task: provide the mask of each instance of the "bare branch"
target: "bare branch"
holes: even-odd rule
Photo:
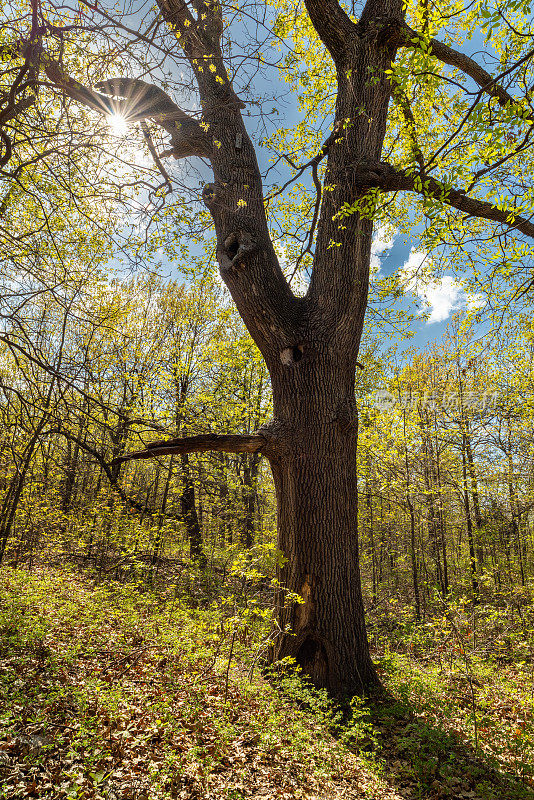
[[[260,434],[246,435],[232,435],[204,434],[195,436],[178,438],[165,441],[154,442],[147,445],[146,449],[127,454],[116,459],[111,464],[118,464],[131,460],[153,458],[158,456],[196,452],[217,451],[237,453],[252,453],[261,451],[266,444],[266,438]]]
[[[164,179],[165,184],[167,188],[167,192],[172,192],[172,182],[168,173],[165,169],[155,147],[146,121],[142,120],[140,123],[141,128],[145,141],[155,163],[160,173]]]
[[[147,512],[146,504],[137,501],[129,496],[120,485],[118,481],[120,469],[119,465],[119,461],[108,463],[100,452],[96,448],[92,447],[83,439],[61,428],[49,430],[48,435],[58,435],[62,436],[66,439],[73,442],[83,450],[92,456],[99,465],[109,481],[110,486],[119,496],[121,500],[137,511],[143,513]],[[148,513],[155,513],[151,511]]]
[[[0,114],[0,124],[3,124],[16,116],[23,111],[35,104],[36,97],[32,95],[19,101],[12,106],[9,107]],[[4,98],[0,98],[0,102],[2,102]]]

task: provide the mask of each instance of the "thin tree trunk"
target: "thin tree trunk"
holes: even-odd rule
[[[369,478],[369,463],[368,465],[368,473],[366,479],[366,501],[368,516],[369,543],[371,554],[372,586],[372,602],[373,606],[376,605],[377,599],[377,580],[376,559],[374,535],[374,523],[372,502],[371,489]]]
[[[479,568],[482,572],[484,565],[484,552],[482,538],[483,520],[480,508],[480,503],[478,487],[478,483],[471,442],[471,437],[468,424],[466,419],[466,450],[468,467],[470,480],[471,496],[476,529],[476,551]]]
[[[427,508],[427,520],[430,551],[436,567],[436,577],[441,593],[445,597],[448,590],[444,575],[444,569],[441,561],[443,550],[443,539],[438,512],[436,508],[437,502],[436,493],[433,478],[433,450],[428,427],[429,421],[423,417],[423,411],[419,410],[419,423],[420,433],[423,445],[424,459],[423,470],[425,485],[425,493]]]
[[[417,563],[416,548],[415,521],[415,517],[413,505],[410,499],[408,497],[407,499],[410,517],[410,553],[412,573],[412,582],[414,595],[415,613],[416,619],[419,623],[421,619],[420,598],[419,587]]]
[[[154,544],[152,560],[152,564],[155,564],[158,559],[162,542],[162,530],[171,482],[174,465],[174,460],[172,455],[169,462],[166,480],[163,493],[157,524],[157,530]]]
[[[512,460],[510,436],[509,435],[508,440],[507,460],[508,462],[508,489],[510,506],[511,520],[511,536],[518,559],[520,570],[520,574],[522,586],[525,586],[525,575],[520,537],[520,531],[517,494],[514,483],[513,460]]]
[[[462,471],[463,485],[462,490],[467,530],[472,591],[474,600],[477,600],[479,595],[479,587],[477,575],[477,565],[472,520],[470,509],[468,484],[467,479],[466,437],[464,433],[462,436]]]
[[[435,458],[436,474],[437,496],[439,507],[439,524],[441,535],[441,545],[443,561],[443,570],[444,592],[446,596],[449,591],[449,569],[447,549],[446,524],[443,497],[443,488],[441,478],[440,452],[438,447],[436,419],[434,415],[434,421],[436,434],[435,437]]]
[[[181,512],[182,519],[185,526],[189,543],[189,550],[191,559],[202,567],[206,566],[207,560],[203,550],[202,532],[200,526],[196,507],[194,483],[191,474],[188,454],[184,453],[181,456],[181,475],[182,479]]]
[[[65,470],[65,477],[62,492],[62,510],[65,514],[70,508],[72,503],[76,481],[76,475],[80,451],[80,445],[78,441],[82,439],[86,418],[86,410],[80,412],[76,437],[74,444],[74,449],[72,449],[72,443],[70,439],[67,440],[67,456]]]
[[[254,527],[255,511],[257,499],[257,494],[256,490],[260,459],[260,453],[255,453],[251,454],[244,454],[243,465],[242,503],[244,508],[243,532],[242,541],[246,548],[249,549],[253,546],[255,532]]]
[[[229,493],[227,475],[228,464],[226,453],[219,453],[218,466],[218,485],[219,489],[218,496],[218,536],[222,546],[224,547],[226,543],[232,545],[232,528],[228,518],[228,497]]]
[[[24,455],[22,465],[17,468],[17,473],[13,476],[2,510],[0,528],[0,564],[2,563],[5,553],[9,537],[11,532],[29,468],[31,463],[34,451],[47,419],[49,419],[47,414],[41,421],[34,433],[27,446]]]
[[[419,586],[416,549],[415,522],[415,517],[413,504],[410,495],[410,475],[406,428],[406,411],[404,408],[403,413],[403,427],[404,449],[405,472],[406,502],[409,510],[410,520],[410,551],[412,574],[412,582],[414,594],[415,613],[417,622],[421,619]]]

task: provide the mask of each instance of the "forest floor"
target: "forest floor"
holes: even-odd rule
[[[477,611],[482,621],[469,627],[470,612],[462,607],[448,608],[419,626],[404,624],[402,610],[383,612],[371,624],[374,654],[390,698],[374,703],[353,699],[351,713],[342,712],[321,692],[317,692],[283,669],[266,681],[257,667],[265,645],[268,612],[249,595],[243,603],[243,582],[221,595],[210,581],[193,570],[174,573],[172,566],[151,585],[98,580],[84,570],[55,566],[0,570],[0,799],[158,800],[162,798],[257,798],[357,798],[363,800],[495,800],[534,799],[534,663],[531,650],[532,633]],[[491,623],[491,647],[484,644]]]

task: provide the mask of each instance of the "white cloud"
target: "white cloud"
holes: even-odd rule
[[[391,249],[394,243],[394,237],[389,234],[383,226],[377,226],[374,232],[372,241],[370,265],[370,274],[372,278],[378,277],[381,269],[381,257],[387,250]]]
[[[423,269],[428,255],[424,252],[420,252],[412,248],[407,261],[399,268],[399,279],[404,290],[419,295],[424,284]]]
[[[399,270],[399,277],[405,291],[409,291],[419,297],[423,305],[421,313],[428,313],[427,324],[446,321],[453,312],[463,308],[472,310],[481,306],[483,302],[482,295],[474,293],[466,292],[461,283],[451,275],[445,275],[438,279],[431,277],[428,273],[428,262],[426,253],[417,251],[412,248],[408,259]]]
[[[430,314],[428,318],[428,324],[435,322],[441,322],[449,318],[452,312],[466,306],[467,304],[467,297],[465,292],[459,283],[452,276],[443,276],[440,280],[431,282],[425,289],[423,297],[425,303],[430,310]]]

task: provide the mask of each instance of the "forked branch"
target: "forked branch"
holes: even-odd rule
[[[346,13],[337,0],[305,0],[306,9],[316,31],[336,63],[341,58],[352,38],[356,33],[356,25]]]

